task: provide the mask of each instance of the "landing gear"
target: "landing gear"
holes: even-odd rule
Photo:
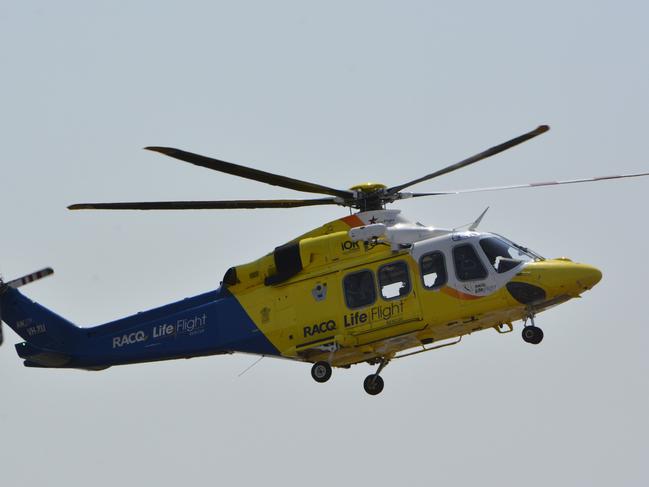
[[[539,344],[543,339],[544,334],[541,328],[534,326],[525,326],[522,331],[522,337],[525,342],[533,344]]]
[[[321,383],[327,382],[331,377],[332,373],[332,369],[329,363],[324,361],[320,361],[315,363],[312,367],[311,372],[312,377],[316,382]]]
[[[375,374],[372,374],[366,377],[363,384],[364,389],[368,394],[372,395],[376,395],[382,392],[384,387],[384,380],[380,377],[380,373],[390,361],[388,358],[382,358],[380,362],[379,366]]]
[[[392,356],[372,360],[369,364],[374,364],[378,362],[379,365],[375,373],[366,377],[363,384],[364,390],[371,395],[376,395],[382,392],[384,388],[384,381],[380,374],[383,369],[389,362]],[[319,383],[327,382],[332,377],[332,367],[327,361],[319,361],[314,363],[311,369],[311,374],[314,380]]]
[[[368,394],[372,395],[376,395],[383,391],[384,383],[383,378],[376,374],[371,374],[366,377],[363,384],[364,389]]]
[[[522,337],[525,342],[533,344],[539,344],[543,339],[544,335],[542,329],[536,326],[534,322],[534,314],[530,313],[528,317],[532,325],[527,325],[527,320],[525,320],[525,325],[522,331]]]

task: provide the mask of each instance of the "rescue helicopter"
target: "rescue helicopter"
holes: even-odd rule
[[[510,334],[514,322],[523,321],[522,340],[538,346],[544,334],[534,321],[538,313],[578,297],[598,284],[603,274],[595,267],[562,258],[549,259],[499,234],[477,231],[485,212],[464,231],[439,228],[409,221],[400,211],[386,206],[404,199],[473,192],[560,185],[645,176],[649,173],[631,174],[452,191],[413,193],[404,189],[460,169],[504,151],[546,132],[550,127],[545,125],[463,160],[413,180],[392,187],[369,182],[344,190],[279,175],[169,147],[145,148],[197,166],[293,190],[326,195],[315,199],[94,203],[71,204],[70,210],[170,210],[288,208],[319,205],[337,205],[358,211],[325,224],[289,241],[254,261],[227,269],[217,289],[98,326],[79,327],[23,295],[18,288],[53,273],[50,268],[0,284],[0,318],[24,340],[15,347],[26,367],[102,370],[112,366],[222,354],[245,353],[311,363],[311,375],[317,383],[328,382],[334,369],[364,363],[378,367],[364,380],[364,391],[373,396],[385,388],[381,372],[391,361],[457,344],[464,336],[487,329]]]

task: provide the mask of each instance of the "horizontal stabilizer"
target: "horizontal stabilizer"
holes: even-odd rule
[[[62,367],[70,362],[71,358],[68,354],[62,353],[55,351],[40,348],[25,342],[16,345],[15,347],[18,354],[21,358],[25,359],[25,365],[33,367]]]
[[[43,269],[13,280],[6,283],[7,286],[15,289],[43,278],[53,274],[54,272],[52,268],[45,268]]]

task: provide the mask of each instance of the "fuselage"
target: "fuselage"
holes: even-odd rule
[[[271,356],[309,362],[326,361],[336,367],[393,356],[402,351],[491,328],[511,330],[511,324],[580,295],[602,279],[598,269],[566,259],[547,259],[498,235],[473,231],[457,232],[410,223],[393,209],[358,213],[329,223],[292,241],[256,261],[229,269],[219,289],[99,326],[80,329],[7,286],[0,295],[4,320],[27,341],[17,346],[18,354],[31,366],[99,369],[114,365],[239,352]]]
[[[410,223],[402,219],[396,210],[361,213],[329,224],[296,240],[299,244],[300,272],[270,284],[262,276],[265,268],[272,276],[272,254],[246,266],[237,267],[237,282],[229,287],[258,328],[285,357],[313,362],[323,360],[339,367],[392,355],[406,349],[491,328],[497,329],[580,295],[601,280],[601,272],[591,266],[575,263],[567,259],[546,259],[500,236],[489,233],[447,231]],[[354,235],[372,235],[372,226],[386,225],[383,237],[368,241],[354,240]],[[341,229],[341,222],[349,226]]]

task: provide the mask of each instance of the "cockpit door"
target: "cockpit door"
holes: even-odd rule
[[[473,301],[480,299],[483,303],[489,300],[490,296],[494,296],[498,288],[495,270],[484,259],[481,250],[475,247],[472,242],[467,241],[456,245],[451,249],[452,257],[452,263],[454,270],[453,274],[454,286],[459,293],[461,300],[461,304],[466,307],[472,305]]]

